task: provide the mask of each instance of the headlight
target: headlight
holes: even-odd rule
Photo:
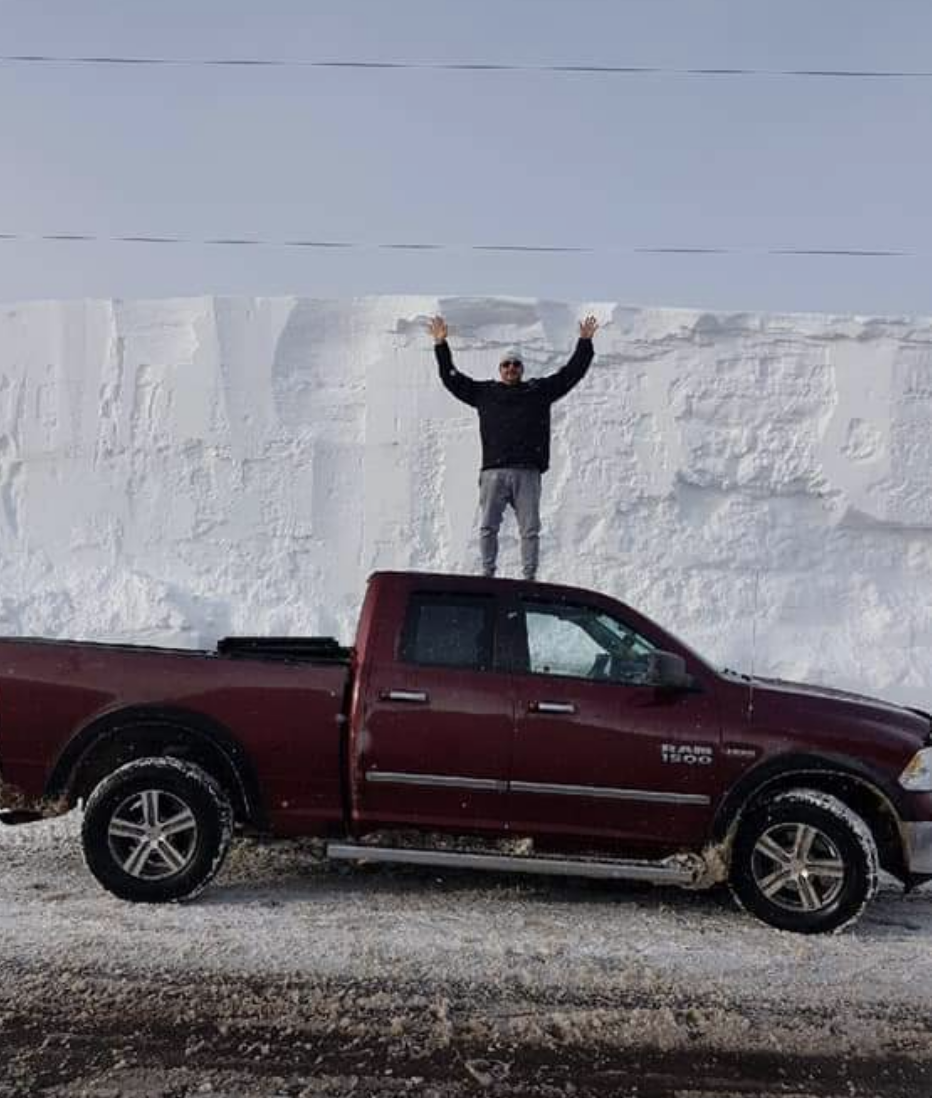
[[[932,792],[932,747],[927,747],[918,751],[906,766],[899,778],[900,785],[905,789],[918,792]]]

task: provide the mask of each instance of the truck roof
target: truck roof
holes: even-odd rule
[[[618,602],[622,601],[609,593],[568,585],[525,580],[451,573],[390,570],[379,570],[370,575],[369,582],[402,580],[409,584],[414,582],[429,586],[441,586],[448,590],[460,589],[464,591],[479,592],[511,591],[526,594],[554,597],[608,598]]]

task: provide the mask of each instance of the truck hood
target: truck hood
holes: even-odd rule
[[[836,712],[842,707],[862,720],[890,725],[917,736],[922,741],[929,740],[932,727],[932,715],[921,710],[902,706],[870,696],[825,686],[808,684],[758,676],[751,676],[726,670],[725,677],[732,683],[742,682],[749,691],[753,688],[755,699],[762,694],[776,702],[782,699],[793,700],[811,710],[829,708]]]

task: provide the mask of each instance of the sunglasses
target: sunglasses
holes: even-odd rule
[[[519,360],[505,360],[500,363],[501,368],[513,367],[523,369],[523,363]]]

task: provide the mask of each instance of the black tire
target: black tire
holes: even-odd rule
[[[220,868],[233,837],[233,813],[228,797],[215,779],[197,765],[174,757],[137,759],[117,769],[97,785],[86,803],[82,831],[84,856],[89,869],[103,887],[122,899],[138,902],[160,903],[192,898],[206,886]]]
[[[732,853],[730,886],[740,906],[773,927],[801,933],[839,932],[857,920],[877,890],[879,861],[875,840],[866,823],[837,797],[815,790],[799,789],[785,792],[749,812],[740,825]]]

